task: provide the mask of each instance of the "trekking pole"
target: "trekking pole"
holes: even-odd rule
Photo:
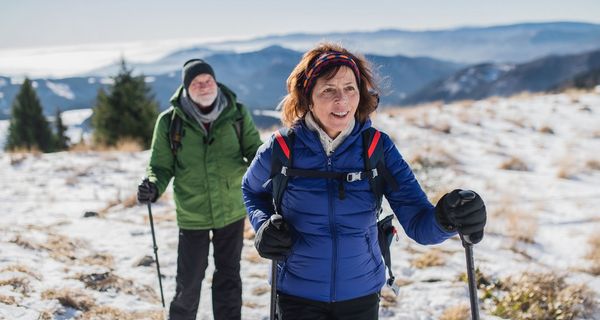
[[[162,284],[158,254],[158,252],[157,254],[158,248],[156,243],[154,227],[152,212],[151,207],[151,203],[150,200],[147,204],[150,224],[153,242],[153,247],[155,258],[157,270],[159,285],[161,295],[161,299],[163,308],[165,308],[165,304],[163,291]],[[145,178],[144,183],[146,183],[150,180],[146,179]]]
[[[271,287],[270,316],[270,320],[278,320],[279,318],[276,311],[277,299],[277,260],[273,258],[272,262],[271,277]],[[270,217],[271,223],[279,230],[283,221],[283,217],[279,214],[275,214]]]
[[[469,292],[471,312],[471,320],[479,320],[479,312],[477,290],[476,284],[474,263],[473,252],[473,243],[470,238],[470,235],[459,233],[461,239],[462,245],[465,249],[467,271]],[[474,199],[476,194],[471,191],[467,190],[463,190],[459,192],[460,200],[461,205]]]

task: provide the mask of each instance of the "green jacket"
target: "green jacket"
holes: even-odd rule
[[[179,98],[183,91],[183,86],[179,87],[170,101],[171,107],[160,114],[155,125],[151,148],[151,156],[147,171],[147,175],[150,181],[156,184],[160,195],[164,192],[172,178],[178,225],[181,229],[195,230],[221,228],[245,217],[245,208],[243,204],[241,190],[241,179],[258,148],[262,143],[258,132],[247,109],[243,106],[236,107],[236,95],[222,84],[218,84],[223,93],[227,96],[230,103],[212,124],[207,136],[196,121],[185,114],[179,103]],[[170,147],[169,128],[173,111],[182,119],[183,132],[180,147],[175,156]],[[240,140],[234,124],[241,116],[242,120]]]

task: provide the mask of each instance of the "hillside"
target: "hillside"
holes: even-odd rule
[[[598,319],[600,299],[600,216],[597,203],[600,196],[600,94],[596,92],[576,92],[567,94],[523,95],[508,99],[496,98],[474,102],[429,105],[418,108],[386,110],[373,117],[375,126],[388,133],[412,168],[432,201],[454,188],[472,188],[486,200],[489,217],[484,240],[474,248],[475,262],[488,284],[488,292],[502,301],[513,276],[515,288],[529,280],[538,285],[549,278],[554,280],[546,290],[558,290],[556,299],[563,298],[562,310],[567,310],[570,300],[579,310],[578,319]],[[144,257],[153,255],[147,208],[135,203],[135,191],[149,157],[148,151],[140,152],[67,152],[35,155],[1,154],[0,225],[0,319],[71,319],[81,314],[93,318],[100,314],[115,319],[160,319],[161,312],[155,266],[142,261]],[[464,251],[457,237],[435,246],[422,246],[407,238],[401,230],[399,241],[392,244],[393,268],[400,286],[400,294],[396,299],[387,288],[383,288],[380,319],[437,319],[452,312],[464,313],[469,301],[466,283],[458,279],[465,271]],[[243,319],[267,319],[269,302],[268,261],[258,257],[252,243],[253,233],[247,229],[242,255]],[[177,230],[174,219],[172,194],[169,190],[153,207],[165,296],[168,304],[174,292],[176,264]],[[198,319],[212,319],[209,286],[214,265],[210,262],[204,284]],[[483,319],[500,319],[492,315],[495,304],[491,298],[481,302]],[[575,285],[585,285],[585,289],[576,289]],[[577,302],[580,295],[588,300]]]

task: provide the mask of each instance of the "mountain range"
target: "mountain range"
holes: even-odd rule
[[[301,57],[302,53],[277,46],[271,46],[254,52],[240,53],[219,53],[209,56],[207,59],[216,71],[217,81],[225,84],[234,90],[242,102],[252,108],[273,109],[285,94],[287,77]],[[428,58],[411,58],[403,56],[390,57],[367,54],[366,58],[373,62],[382,84],[381,89],[385,95],[381,102],[385,104],[393,104],[412,92],[437,79],[450,75],[465,65]],[[110,84],[111,78],[98,76],[90,76],[60,79],[34,79],[34,85],[47,115],[53,115],[58,107],[64,110],[87,108],[93,106],[97,92],[101,88]],[[162,109],[167,108],[169,99],[181,81],[181,71],[175,70],[171,72],[155,75],[146,75],[146,79]],[[0,76],[0,114],[4,119],[10,116],[10,102],[19,90],[20,83],[12,83],[10,78]]]
[[[447,102],[466,99],[477,100],[492,96],[508,96],[523,92],[532,92],[549,91],[556,88],[562,88],[577,85],[579,81],[590,83],[595,78],[596,84],[600,83],[597,76],[593,79],[594,71],[597,75],[600,65],[600,49],[589,52],[562,56],[554,55],[520,64],[507,64],[487,63],[470,66],[460,70],[447,78],[436,81],[419,90],[401,101],[405,105],[440,100]]]
[[[600,25],[583,23],[559,22],[555,23],[533,23],[481,28],[464,28],[448,30],[418,32],[398,30],[318,34],[293,34],[258,38],[249,40],[208,43],[188,48],[175,48],[169,55],[149,63],[129,62],[135,73],[144,74],[162,110],[167,107],[170,96],[181,81],[180,67],[188,58],[201,57],[209,61],[216,71],[218,81],[228,85],[238,94],[238,98],[251,108],[272,109],[285,94],[285,80],[306,49],[323,40],[337,41],[354,50],[366,53],[366,57],[373,63],[382,90],[382,105],[403,105],[435,100],[477,99],[492,95],[508,95],[522,91],[542,91],[558,87],[564,83],[575,83],[574,78],[598,67],[598,50],[600,46]],[[56,109],[67,110],[93,107],[98,89],[109,85],[118,68],[118,64],[99,67],[81,76],[59,79],[45,78],[33,79],[46,115],[53,115]],[[19,89],[22,79],[0,75],[0,118],[9,118],[12,101]]]

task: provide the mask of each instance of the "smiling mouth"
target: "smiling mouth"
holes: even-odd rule
[[[345,111],[343,112],[332,112],[331,114],[335,116],[335,117],[342,118],[346,116],[349,112],[350,111]]]

